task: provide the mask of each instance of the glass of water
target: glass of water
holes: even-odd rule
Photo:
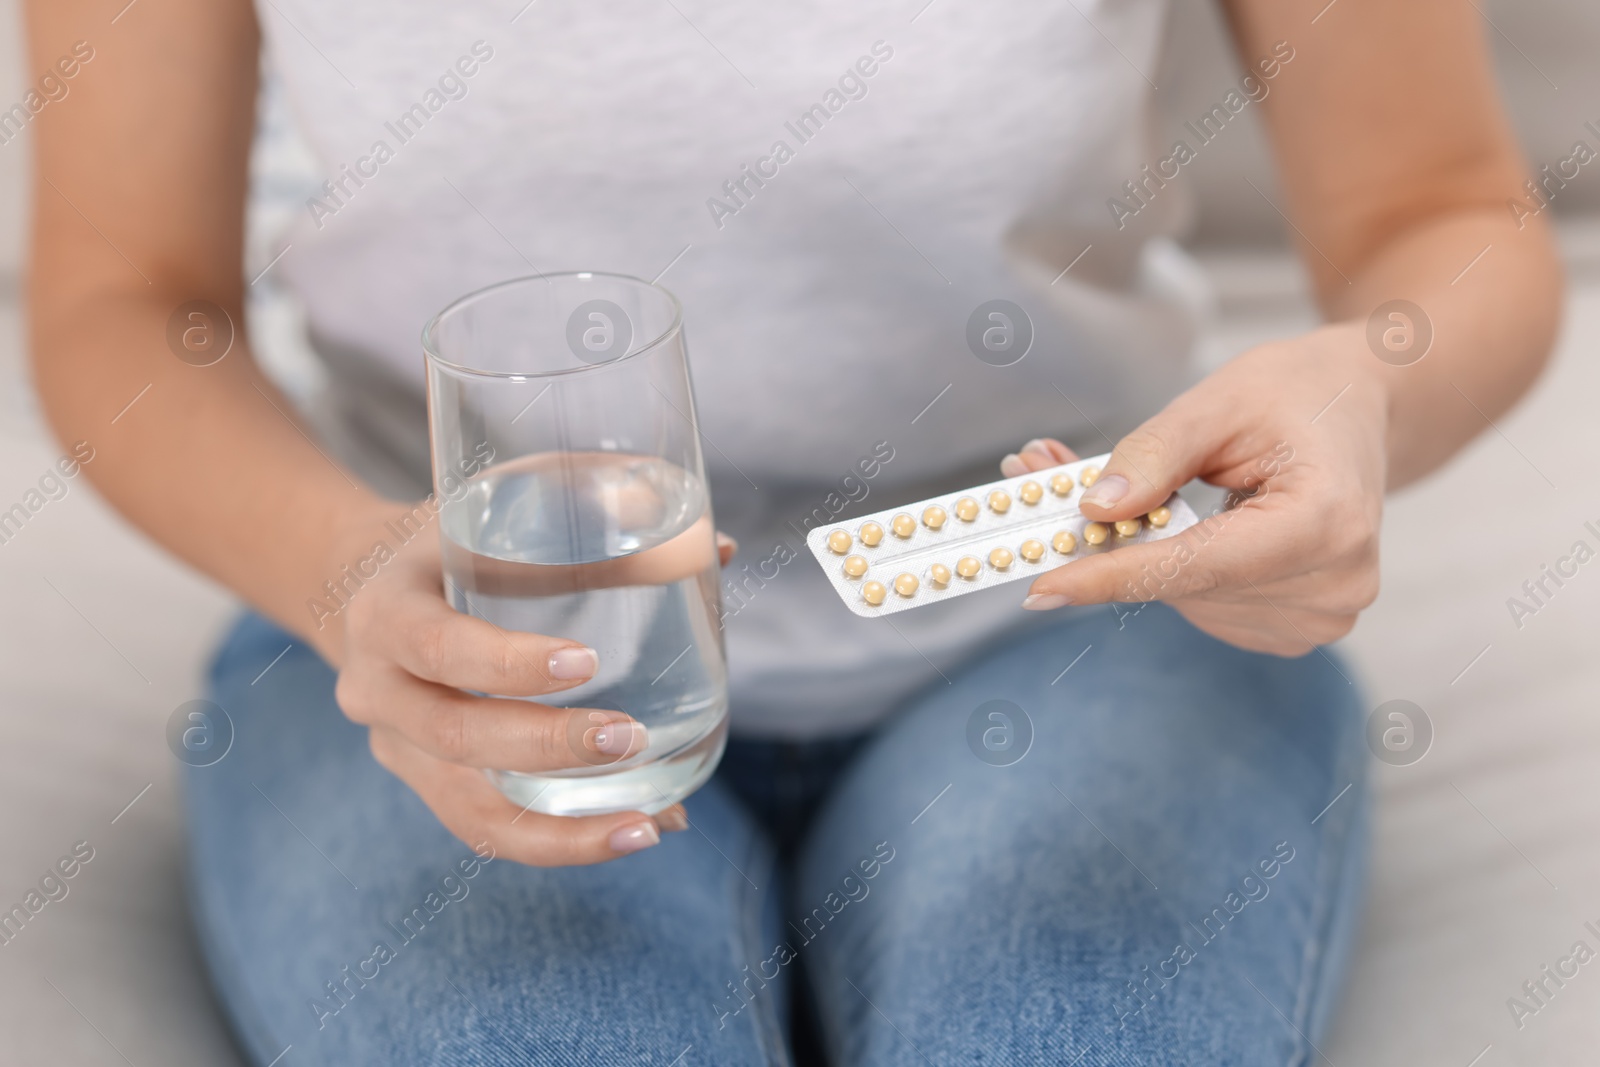
[[[607,716],[574,714],[568,740],[574,768],[535,774],[491,770],[490,778],[515,803],[538,812],[573,816],[635,809],[652,814],[688,796],[710,776],[722,754],[726,736],[727,682],[720,619],[719,563],[679,306],[669,291],[629,276],[587,272],[526,277],[498,284],[461,298],[430,321],[424,330],[433,479],[439,504],[445,592],[454,608],[503,628],[580,641],[598,652],[598,671],[591,681],[535,701],[559,707],[621,711],[645,727],[649,745],[623,758],[598,754],[584,745],[584,735]]]

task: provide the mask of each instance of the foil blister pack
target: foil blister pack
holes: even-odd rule
[[[1038,575],[1059,566],[1121,547],[1169,538],[1198,522],[1197,514],[1177,495],[1144,516],[1112,524],[1092,521],[1078,512],[1078,499],[1097,479],[1109,453],[889,509],[810,531],[806,543],[849,610],[866,618],[882,616]]]

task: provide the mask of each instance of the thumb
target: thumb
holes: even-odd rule
[[[1186,414],[1175,403],[1134,430],[1119,442],[1098,478],[1079,500],[1079,508],[1088,518],[1111,522],[1143,514],[1165,503],[1172,493],[1203,471],[1222,434],[1214,415],[1211,428]]]

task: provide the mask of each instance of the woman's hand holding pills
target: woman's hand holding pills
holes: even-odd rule
[[[1378,592],[1378,536],[1387,468],[1388,392],[1358,329],[1339,324],[1295,340],[1256,347],[1225,365],[1120,441],[1097,481],[1078,502],[1083,514],[1108,524],[1146,514],[1193,477],[1230,490],[1230,507],[1172,538],[1075,561],[1041,576],[1032,585],[1023,606],[1039,611],[1074,604],[1167,600],[1199,629],[1243,648],[1290,657],[1347,634]],[[1057,441],[1033,441],[1001,465],[1007,476],[1050,467],[1077,458]]]

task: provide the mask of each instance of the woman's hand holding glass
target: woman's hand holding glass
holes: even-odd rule
[[[651,816],[635,811],[579,817],[553,816],[521,809],[494,787],[482,771],[489,768],[534,772],[587,767],[626,759],[645,747],[644,729],[620,711],[554,707],[528,699],[563,692],[591,679],[599,663],[594,650],[560,637],[510,631],[453,610],[444,598],[437,533],[432,525],[399,550],[353,595],[331,623],[342,628],[336,700],[349,719],[368,727],[373,757],[415,791],[447,828],[469,846],[488,844],[497,856],[540,867],[601,863],[657,844],[662,831],[685,830],[689,824],[680,804]],[[722,562],[732,556],[733,542],[717,536]]]

